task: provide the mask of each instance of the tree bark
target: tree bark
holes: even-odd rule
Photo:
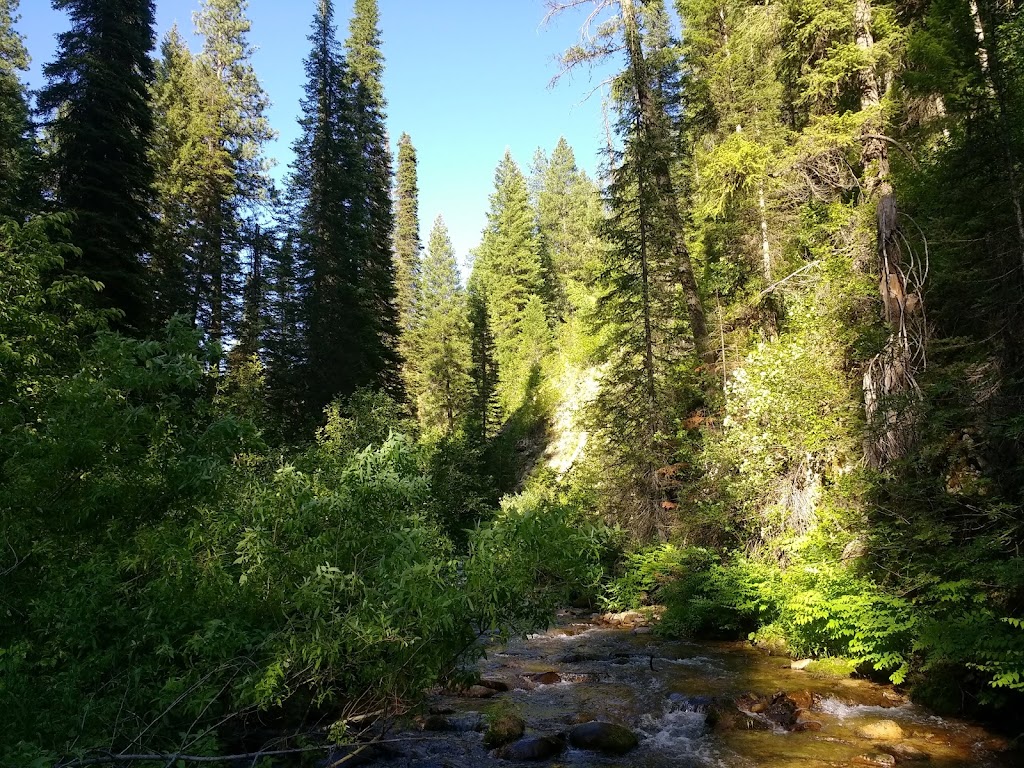
[[[876,200],[876,233],[883,317],[891,332],[883,350],[868,365],[863,377],[864,402],[870,433],[866,443],[866,459],[871,466],[880,467],[907,454],[913,441],[916,418],[914,402],[919,396],[915,376],[915,344],[923,344],[923,323],[915,321],[923,311],[920,292],[907,287],[908,274],[900,246],[899,213],[891,181],[888,147],[879,117],[867,122],[862,160],[864,168],[863,189],[867,198]],[[857,0],[855,8],[855,37],[857,46],[870,57],[874,44],[871,28],[872,8],[869,0]],[[883,87],[873,66],[869,64],[860,73],[861,110],[877,111],[881,105]]]

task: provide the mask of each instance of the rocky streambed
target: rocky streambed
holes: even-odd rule
[[[892,688],[857,679],[828,679],[793,667],[790,659],[768,656],[742,643],[695,643],[661,640],[629,616],[608,620],[566,611],[552,629],[491,649],[479,665],[480,683],[457,692],[440,692],[430,698],[429,711],[391,732],[370,765],[409,768],[462,768],[532,764],[658,768],[695,766],[782,767],[931,765],[946,768],[1020,765],[1021,754],[1010,754],[1008,742],[966,722],[941,718],[911,703]]]

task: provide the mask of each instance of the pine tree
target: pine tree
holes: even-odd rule
[[[394,248],[396,287],[399,324],[402,341],[400,348],[403,360],[404,379],[408,384],[414,377],[412,369],[416,361],[411,357],[408,338],[415,329],[420,308],[418,302],[421,249],[419,230],[417,165],[416,151],[408,134],[402,134],[399,143],[395,196],[396,210]]]
[[[31,126],[25,88],[18,73],[28,70],[29,58],[22,38],[15,29],[19,0],[0,0],[0,215],[22,219],[29,210],[38,206],[36,183],[35,153],[31,133]]]
[[[302,287],[309,283],[296,257],[295,236],[286,229],[283,241],[271,248],[266,259],[264,312],[262,320],[265,365],[267,370],[268,406],[277,423],[278,433],[289,439],[306,438],[311,417],[306,398],[310,397],[310,386],[307,380],[309,355],[305,328],[307,304]]]
[[[602,216],[600,197],[597,187],[577,165],[574,152],[563,136],[558,142],[549,159],[535,169],[536,204],[538,216],[538,233],[542,251],[546,253],[551,275],[549,279],[554,285],[551,290],[556,306],[556,314],[563,317],[576,311],[587,293],[587,285],[595,269],[600,246],[596,236],[597,228]]]
[[[610,213],[602,229],[608,248],[601,253],[603,264],[599,270],[598,323],[606,366],[593,420],[610,468],[608,487],[622,519],[640,539],[663,530],[665,496],[656,471],[670,461],[674,449],[671,424],[677,404],[683,399],[679,372],[693,367],[693,356],[708,363],[716,357],[710,345],[704,305],[687,236],[686,195],[679,185],[682,156],[679,139],[680,71],[672,46],[667,14],[663,0],[618,0],[594,4],[613,16],[599,27],[599,34],[570,49],[562,59],[567,68],[604,59],[612,50],[625,54],[626,67],[613,82],[612,95],[618,116],[616,127],[622,149],[610,149],[606,207]],[[553,3],[554,11],[570,7],[573,3]],[[689,337],[690,350],[682,342]]]
[[[156,231],[151,262],[155,292],[155,317],[158,322],[165,322],[176,314],[184,314],[196,323],[200,273],[199,229],[204,187],[204,160],[209,156],[209,143],[204,139],[208,129],[196,61],[175,25],[167,34],[161,45],[161,57],[156,66],[156,77],[152,92],[155,126],[152,154],[152,163],[156,171],[155,196]]]
[[[501,412],[497,400],[498,371],[495,356],[494,336],[489,319],[486,287],[480,270],[474,268],[467,285],[467,313],[470,327],[471,345],[471,365],[472,391],[468,409],[468,431],[478,444],[482,445],[495,434],[501,423]]]
[[[251,64],[252,49],[246,39],[252,25],[246,16],[247,0],[206,0],[195,16],[196,28],[205,41],[196,61],[199,103],[196,114],[201,123],[196,138],[206,144],[196,168],[201,180],[195,202],[199,209],[197,217],[198,262],[194,313],[210,339],[220,344],[234,332],[239,310],[243,278],[243,252],[253,247],[245,238],[245,217],[255,215],[255,209],[268,198],[270,184],[262,146],[275,136],[264,114],[269,104]]]
[[[354,100],[336,33],[332,0],[320,0],[309,38],[312,48],[306,63],[307,80],[302,105],[301,134],[295,145],[295,160],[291,169],[288,192],[295,257],[305,268],[307,284],[304,293],[304,328],[308,353],[303,375],[308,384],[307,419],[315,421],[331,401],[375,382],[365,366],[362,346],[367,321],[360,293],[360,255],[356,223],[352,210],[357,192],[355,173]]]
[[[415,357],[417,371],[415,397],[419,419],[424,428],[451,434],[466,416],[472,392],[470,331],[465,292],[461,289],[455,253],[443,219],[439,215],[432,228],[426,256],[423,261],[419,303],[423,308],[421,324],[414,330],[412,352]]]
[[[104,284],[103,302],[124,312],[124,325],[140,329],[147,324],[152,298],[142,260],[150,253],[152,233],[151,209],[153,174],[149,153],[153,124],[147,91],[153,79],[153,64],[149,55],[154,46],[154,12],[152,0],[53,0],[54,8],[70,12],[71,29],[58,37],[58,55],[44,70],[49,83],[39,95],[38,107],[47,117],[53,148],[49,161],[54,181],[54,198],[58,206],[75,214],[71,239],[81,250],[81,256],[70,263],[75,270]]]
[[[526,310],[532,298],[544,295],[543,274],[535,228],[536,216],[530,204],[526,179],[507,150],[495,173],[495,190],[491,197],[487,223],[474,267],[486,293],[489,327],[493,335],[499,377],[497,389],[499,399],[506,416],[521,406],[529,383],[521,377],[523,355],[528,353],[521,345],[522,325]]]
[[[359,296],[365,323],[354,329],[355,341],[361,353],[364,380],[361,385],[381,386],[396,396],[400,395],[401,383],[399,372],[399,325],[395,268],[392,251],[394,228],[391,194],[392,183],[391,158],[385,124],[385,102],[382,79],[384,66],[377,0],[356,0],[345,47],[346,52],[348,84],[354,96],[352,128],[356,151],[352,158],[351,177],[354,187],[351,209],[353,238],[352,245],[358,261]]]

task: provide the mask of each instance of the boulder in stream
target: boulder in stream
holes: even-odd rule
[[[538,685],[550,685],[560,683],[562,678],[557,671],[547,671],[545,672],[527,674],[523,676],[530,681]]]
[[[637,746],[638,740],[636,736],[630,729],[623,726],[611,723],[598,721],[591,721],[574,727],[569,734],[569,741],[575,748],[591,751],[595,751],[612,755],[623,755]]]
[[[746,694],[736,699],[735,703],[736,707],[740,712],[760,715],[774,725],[787,730],[792,730],[797,722],[797,713],[800,708],[799,703],[784,692],[779,692],[771,696],[764,697],[753,694]]]
[[[714,731],[754,730],[764,731],[771,730],[772,726],[766,719],[741,711],[735,702],[730,699],[717,699],[707,710],[706,722]]]
[[[484,744],[489,748],[499,747],[514,741],[522,737],[525,731],[525,722],[517,714],[510,712],[503,712],[492,717],[484,737]]]
[[[473,685],[460,691],[459,694],[464,697],[471,698],[489,698],[499,693],[495,689],[481,685]]]
[[[881,720],[864,725],[856,730],[858,735],[867,739],[881,741],[897,741],[903,739],[905,735],[903,729],[894,720]]]
[[[430,714],[416,719],[416,725],[421,731],[432,732],[441,732],[453,729],[452,723],[444,715],[436,714]]]
[[[563,736],[533,736],[520,739],[506,746],[498,752],[498,757],[505,760],[516,761],[537,761],[546,760],[561,754],[565,748],[565,741]]]

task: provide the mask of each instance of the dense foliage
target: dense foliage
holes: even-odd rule
[[[560,603],[601,593],[609,609],[665,603],[662,633],[748,638],[764,649],[824,659],[831,669],[888,678],[937,708],[1014,716],[1024,694],[1024,357],[1021,352],[1024,251],[1024,35],[1016,5],[937,0],[909,5],[881,0],[551,0],[551,13],[588,10],[586,34],[562,58],[566,69],[614,59],[622,70],[608,82],[609,146],[599,184],[586,175],[564,138],[525,170],[508,151],[498,164],[485,227],[465,281],[442,217],[421,246],[416,148],[403,134],[392,174],[377,1],[356,0],[345,43],[338,42],[333,0],[316,2],[294,160],[280,194],[269,181],[267,97],[253,68],[246,0],[204,0],[195,19],[200,51],[174,28],[153,57],[153,4],[144,0],[53,0],[72,15],[32,121],[14,0],[0,0],[0,604],[0,763],[41,765],[128,750],[213,755],[358,738],[362,724],[405,711],[434,683],[457,683],[485,633],[519,633],[544,624]]]

